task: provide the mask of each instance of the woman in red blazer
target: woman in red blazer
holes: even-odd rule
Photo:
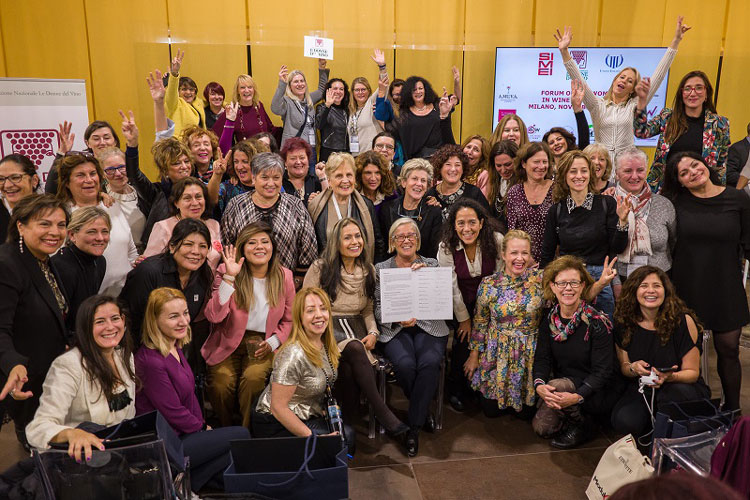
[[[238,399],[243,426],[249,427],[253,399],[262,392],[273,364],[273,353],[288,337],[292,327],[291,312],[295,291],[292,272],[279,264],[271,227],[267,223],[260,221],[249,225],[237,236],[236,247],[229,245],[223,250],[223,264],[218,267],[213,286],[213,293],[204,310],[205,316],[213,325],[212,332],[202,347],[201,352],[208,366],[208,397],[223,427],[231,425]]]

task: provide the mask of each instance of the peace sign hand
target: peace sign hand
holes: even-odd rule
[[[213,165],[213,171],[212,176],[216,176],[221,177],[223,176],[227,169],[228,161],[232,151],[230,150],[223,156],[225,157],[214,160]]]
[[[146,79],[148,84],[150,93],[153,101],[158,102],[163,101],[165,97],[166,90],[164,86],[163,79],[163,74],[160,70],[156,69],[153,73],[149,73]]]
[[[233,101],[226,105],[225,110],[226,119],[230,121],[235,121],[238,113],[239,107],[239,103]]]
[[[177,55],[173,59],[171,65],[171,72],[173,76],[177,77],[179,74],[182,62],[186,53],[178,48],[177,51]]]
[[[615,266],[618,259],[619,258],[615,257],[610,261],[608,255],[604,260],[603,270],[599,281],[606,286],[608,284],[616,277],[617,273]]]
[[[135,122],[133,111],[129,111],[129,116],[126,117],[125,113],[121,110],[118,110],[120,115],[122,119],[122,130],[123,134],[126,139],[127,146],[132,147],[137,147],[138,143],[139,132]]]

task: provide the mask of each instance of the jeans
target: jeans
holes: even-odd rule
[[[609,283],[599,294],[596,298],[593,305],[598,309],[603,312],[609,317],[610,321],[613,321],[613,319],[615,304],[614,297],[611,285]],[[603,266],[591,265],[586,265],[586,269],[596,282],[601,277],[603,270]]]
[[[213,487],[223,487],[223,473],[230,463],[230,440],[250,439],[250,434],[245,427],[222,427],[213,430],[199,431],[181,436],[184,454],[190,458],[191,484],[193,491],[198,491],[211,480]]]

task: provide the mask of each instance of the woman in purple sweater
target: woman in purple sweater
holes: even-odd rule
[[[155,410],[159,411],[179,436],[183,444],[184,454],[190,458],[192,490],[198,491],[205,485],[223,490],[223,472],[230,463],[229,441],[235,439],[245,439],[250,437],[248,430],[242,427],[226,427],[213,430],[205,423],[195,392],[194,375],[182,351],[182,346],[191,340],[190,316],[184,295],[177,289],[162,287],[150,293],[143,324],[143,344],[135,356],[135,367],[140,386],[136,394],[136,415],[144,414]]]

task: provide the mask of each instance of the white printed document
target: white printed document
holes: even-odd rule
[[[380,294],[382,323],[389,323],[407,321],[413,318],[420,320],[448,320],[453,318],[452,287],[452,267],[424,267],[414,271],[409,268],[380,269]]]

